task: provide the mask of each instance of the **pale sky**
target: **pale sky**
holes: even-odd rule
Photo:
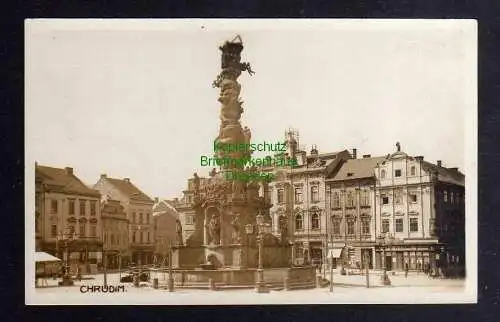
[[[397,140],[401,143],[402,150],[413,156],[422,154],[430,163],[440,159],[446,167],[458,166],[463,171],[467,155],[465,151],[466,111],[476,109],[470,98],[476,91],[469,81],[477,69],[470,56],[475,52],[475,28],[457,21],[377,21],[323,20],[317,21],[259,20],[93,21],[35,21],[27,22],[26,42],[26,165],[34,163],[58,167],[72,166],[78,177],[88,184],[94,184],[102,173],[115,178],[128,178],[151,197],[169,198],[180,197],[194,171],[205,177],[211,168],[200,167],[200,155],[212,155],[212,144],[219,128],[218,90],[210,87],[220,70],[219,45],[239,34],[243,40],[242,61],[251,63],[255,76],[243,73],[239,79],[242,86],[241,94],[245,110],[240,121],[252,130],[252,143],[282,141],[286,129],[290,126],[299,130],[301,143],[308,152],[314,143],[321,153],[357,148],[359,154],[383,155],[394,152]]]

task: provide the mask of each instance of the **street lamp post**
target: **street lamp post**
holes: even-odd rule
[[[245,265],[248,269],[249,265],[249,254],[250,239],[249,237],[252,233],[253,235],[253,226],[252,224],[248,224],[245,226],[246,240],[246,247],[245,254],[246,252],[245,259]]]
[[[69,271],[70,269],[69,264],[70,266],[69,260],[70,254],[69,249],[69,245],[71,241],[73,241],[77,240],[77,237],[75,232],[71,233],[69,232],[64,234],[60,233],[57,236],[57,242],[63,242],[64,246],[66,249],[66,258],[64,266],[64,273],[62,279],[59,283],[60,286],[70,286],[74,285],[74,282],[71,276]]]
[[[365,265],[366,281],[366,287],[369,288],[369,253],[367,252],[365,252]]]
[[[333,259],[334,261],[333,253],[331,257],[330,255],[330,293],[333,293]]]
[[[169,260],[169,269],[168,286],[168,290],[169,292],[173,292],[174,290],[174,283],[172,271],[172,249],[171,242],[170,240],[168,244]]]
[[[264,218],[262,214],[256,216],[258,231],[258,271],[257,269],[258,275],[256,291],[259,293],[268,293],[269,291],[264,281],[263,260],[263,251],[264,239],[265,229],[269,228],[268,224],[264,223]]]

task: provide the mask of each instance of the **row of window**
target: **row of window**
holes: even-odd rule
[[[112,245],[116,244],[119,245],[120,243],[120,234],[115,234],[111,233],[109,234],[105,233],[104,236],[104,242],[107,243],[109,242]],[[123,235],[122,237],[124,237]]]
[[[345,195],[345,203],[346,207],[356,207],[357,201],[355,191],[348,191]],[[343,199],[341,193],[337,191],[334,191],[331,196],[332,208],[341,208],[342,203]],[[361,190],[359,195],[360,197],[360,206],[370,206],[370,192],[367,190]],[[313,204],[319,202],[319,186],[312,186],[310,189],[310,199]],[[295,187],[294,192],[294,203],[299,204],[303,202],[303,191],[302,187]],[[285,188],[281,188],[277,190],[277,201],[279,205],[285,203]]]
[[[310,199],[312,203],[316,203],[319,202],[319,187],[317,185],[310,187]],[[303,188],[301,187],[295,187],[294,192],[294,202],[297,203],[302,203],[303,201]],[[285,203],[285,190],[284,188],[280,188],[278,189],[277,190],[277,204],[281,204]]]
[[[397,204],[402,204],[403,202],[403,198],[404,194],[403,190],[396,190],[394,193],[394,203]],[[418,201],[418,194],[415,192],[410,192],[408,195],[408,202],[413,203],[417,203]],[[388,194],[382,194],[381,197],[381,203],[385,205],[390,203],[390,199]]]
[[[395,169],[394,172],[394,177],[401,177],[402,175],[402,170],[400,169]],[[410,176],[415,176],[416,174],[416,168],[415,166],[411,166],[410,169]],[[384,169],[382,169],[380,173],[381,180],[386,178],[386,170]]]
[[[331,222],[332,228],[332,233],[335,235],[340,235],[341,231],[341,226],[342,220],[340,219],[332,218]],[[355,235],[355,228],[356,220],[347,220],[345,227],[347,235]],[[370,234],[370,219],[361,219],[361,234]],[[409,232],[419,232],[418,223],[418,218],[409,218]],[[318,214],[313,214],[311,217],[311,229],[320,229],[320,219]],[[295,215],[295,230],[303,230],[303,215]],[[397,218],[395,221],[395,232],[404,232],[404,220],[401,218]],[[390,219],[383,219],[382,222],[381,232],[385,233],[389,232],[390,223]]]
[[[79,223],[79,237],[85,237],[87,236],[86,231],[87,233],[87,225],[84,223]],[[88,237],[97,237],[97,226],[95,225],[89,225],[89,229],[90,229]],[[57,237],[58,231],[58,227],[56,224],[52,224],[54,225],[51,225],[51,237]],[[69,234],[72,234],[71,235],[75,233],[75,227],[74,225],[70,225],[68,226]]]
[[[412,232],[417,232],[419,231],[418,222],[418,218],[410,218],[409,221],[409,231]],[[396,219],[395,220],[395,232],[403,232],[404,230],[404,219],[402,218],[398,218]],[[382,222],[381,232],[384,233],[388,233],[389,231],[390,223],[390,219],[383,219]]]
[[[140,242],[150,243],[150,232],[145,232],[139,231],[141,232],[136,232],[132,233],[132,243],[142,243]],[[143,237],[147,237],[146,239]]]
[[[446,203],[450,202],[448,203],[455,204],[453,203],[459,204],[461,200],[460,197],[461,197],[460,193],[451,191],[448,195],[448,190],[444,190],[443,193],[443,201]]]
[[[149,224],[150,222],[150,214],[148,213],[145,214],[141,213],[140,212],[138,218],[137,215],[134,211],[132,214],[132,223],[136,223],[143,224],[144,220],[146,224]]]
[[[332,219],[332,234],[335,235],[340,235],[341,233],[341,222],[343,222],[339,219]],[[345,228],[346,230],[346,234],[349,235],[354,235],[355,233],[355,226],[356,222],[353,220],[348,220],[347,219]],[[370,220],[366,219],[367,220],[361,220],[361,233],[364,234],[370,234]]]
[[[79,215],[81,216],[86,216],[87,200],[80,199],[79,201],[78,199],[79,209]],[[77,199],[68,199],[68,214],[71,215],[75,215],[76,207],[76,203]],[[59,207],[59,203],[57,199],[51,199],[50,202],[51,208],[51,213],[54,214],[58,213]],[[89,200],[90,208],[90,215],[92,216],[96,216],[97,210],[97,201],[93,200]]]
[[[356,196],[355,191],[348,191],[344,194],[345,198],[342,198],[343,194],[335,190],[332,194],[332,201],[331,208],[335,209],[336,208],[342,208],[342,202],[345,201],[345,206],[348,208],[353,208],[357,206],[357,200]],[[359,192],[360,202],[360,206],[370,206],[370,190],[360,190]]]

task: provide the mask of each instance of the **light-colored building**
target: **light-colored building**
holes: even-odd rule
[[[133,184],[129,178],[120,179],[110,178],[106,175],[102,174],[99,180],[93,188],[100,191],[103,197],[119,201],[123,207],[129,223],[128,228],[128,233],[129,249],[131,260],[135,265],[144,265],[153,263],[154,247],[154,223],[152,213],[154,201]]]
[[[195,229],[195,221],[196,215],[194,207],[193,209],[195,188],[194,185],[194,178],[189,178],[188,181],[187,189],[183,191],[183,195],[180,199],[176,198],[170,201],[170,204],[178,211],[179,215],[179,219],[181,223],[182,227],[183,241],[185,245],[189,237],[194,233]],[[200,190],[204,188],[208,178],[203,177],[199,177]]]
[[[153,207],[153,215],[155,234],[155,260],[158,265],[168,265],[168,260],[169,248],[174,245],[183,244],[184,240],[182,225],[179,212],[174,207],[169,200],[160,200],[159,198],[155,198],[155,203]]]
[[[425,161],[422,156],[413,157],[402,151],[398,143],[396,152],[389,155],[375,167],[376,185],[375,194],[375,233],[377,240],[375,259],[375,267],[385,267],[389,270],[403,270],[408,263],[409,269],[422,269],[427,265],[438,269],[445,270],[451,267],[458,268],[464,268],[465,252],[465,228],[464,175],[455,168],[444,168],[439,160],[436,165]]]
[[[104,254],[106,258],[106,262],[107,268],[114,269],[125,267],[129,264],[128,252],[129,248],[128,233],[128,220],[123,207],[119,201],[110,199],[103,199],[101,203],[101,212],[103,227]]]
[[[316,147],[312,148],[309,155],[304,150],[299,148],[298,136],[296,132],[289,131],[286,138],[287,152],[276,155],[275,159],[284,158],[283,166],[275,166],[262,169],[273,174],[274,180],[267,185],[262,185],[261,194],[268,199],[272,205],[270,212],[273,232],[279,237],[285,229],[288,239],[294,244],[294,259],[296,263],[302,263],[322,260],[328,241],[326,213],[326,187],[325,180],[346,160],[351,158],[350,153],[346,150],[338,152],[320,154]],[[295,164],[287,160],[296,160]]]
[[[81,273],[95,272],[102,258],[102,243],[100,197],[100,193],[87,187],[74,173],[71,167],[59,168],[44,166],[36,164],[36,171],[35,180],[38,187],[37,192],[36,205],[39,221],[35,226],[38,231],[36,235],[40,241],[39,248],[60,258],[67,259],[69,253],[69,263],[74,274],[78,265]]]

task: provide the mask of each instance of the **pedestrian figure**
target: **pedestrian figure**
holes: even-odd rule
[[[405,278],[407,278],[409,269],[409,267],[408,263],[405,263]]]

